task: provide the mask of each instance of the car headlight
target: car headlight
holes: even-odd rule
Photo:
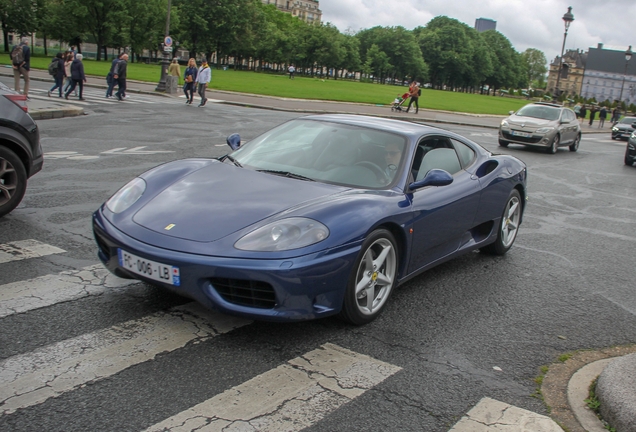
[[[612,130],[613,132],[617,132],[620,130],[616,127],[613,127]]]
[[[502,128],[508,128],[509,126],[509,124],[507,120],[502,120],[501,125]]]
[[[143,194],[146,188],[146,182],[140,178],[135,178],[125,185],[106,202],[108,209],[114,213],[120,213],[126,210],[136,202]]]
[[[254,251],[282,251],[300,248],[314,244],[326,239],[329,235],[329,231],[327,227],[321,223],[312,219],[301,217],[292,217],[271,223],[257,229],[249,233],[240,239],[235,243],[234,247],[241,250]]]
[[[550,132],[554,130],[554,128],[552,127],[542,127],[544,128],[540,128],[535,131],[536,133],[540,133],[541,134]]]

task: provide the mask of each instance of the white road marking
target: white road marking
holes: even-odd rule
[[[563,432],[563,429],[558,426],[551,418],[486,397],[485,397],[474,407],[457,423],[448,432],[487,432],[489,431],[496,432],[539,431],[544,432]]]
[[[191,408],[150,427],[146,431],[219,431],[223,430],[244,431],[299,431],[318,421],[331,412],[369,390],[400,370],[401,368],[328,343],[317,349],[226,391]]]
[[[31,239],[27,240],[17,241],[0,245],[0,264],[8,262],[46,256],[49,255],[67,252],[65,250]]]
[[[114,375],[132,366],[152,359],[160,353],[174,351],[193,341],[202,341],[250,323],[246,320],[211,312],[194,302],[172,309],[168,312],[160,312],[99,331],[87,334],[0,361],[0,413],[9,414],[19,409],[35,405],[86,385]]]
[[[139,283],[138,280],[121,279],[113,275],[100,264],[98,264],[77,270],[48,275],[29,280],[0,285],[0,318],[52,305],[57,303],[75,300],[85,297],[100,294],[107,290]]]

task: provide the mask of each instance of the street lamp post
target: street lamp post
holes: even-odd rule
[[[164,92],[166,91],[166,84],[167,70],[170,63],[170,56],[172,48],[162,44],[163,50],[163,54],[161,64],[161,73],[160,80],[155,90],[157,91]],[[168,0],[167,18],[166,23],[165,35],[166,39],[169,35],[170,19],[171,4],[171,0]]]
[[[619,103],[622,102],[622,97],[626,78],[629,61],[631,59],[633,52],[631,51],[631,47],[630,45],[628,49],[625,53],[625,61],[626,59],[625,65],[625,69],[619,99]]]
[[[559,85],[560,79],[563,60],[564,50],[565,45],[568,31],[570,24],[574,21],[574,17],[572,13],[572,6],[568,7],[568,12],[564,14],[562,18],[565,26],[565,30],[562,48],[561,53],[559,60],[559,64],[557,76],[557,80],[555,88],[555,92],[557,97],[559,96]]]

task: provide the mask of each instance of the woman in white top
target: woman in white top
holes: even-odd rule
[[[201,60],[201,66],[198,71],[197,77],[198,89],[198,93],[201,98],[201,103],[197,106],[201,107],[205,105],[207,101],[205,94],[208,83],[211,81],[211,70],[208,65],[207,60],[205,58]]]

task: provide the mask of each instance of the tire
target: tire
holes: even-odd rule
[[[503,212],[497,234],[497,239],[492,243],[480,249],[483,252],[494,255],[504,255],[512,246],[516,238],[521,219],[522,207],[521,196],[517,190],[513,189],[510,194]]]
[[[558,133],[554,138],[549,148],[548,149],[548,153],[552,154],[556,154],[560,143],[560,136]]]
[[[22,162],[15,153],[7,148],[0,146],[0,218],[15,209],[21,201],[24,196],[26,189],[27,179],[26,170]]]
[[[384,229],[378,229],[370,234],[364,241],[359,255],[354,263],[345,294],[342,309],[340,313],[340,318],[354,325],[362,325],[373,321],[383,310],[397,282],[398,264],[398,255],[395,238],[390,232]]]
[[[634,159],[629,157],[629,152],[630,151],[626,150],[625,157],[624,156],[624,161],[625,165],[630,166],[632,166],[634,162]]]
[[[569,146],[569,150],[572,152],[576,152],[578,150],[581,138],[581,137],[580,133],[575,139],[575,141]]]
[[[498,142],[499,142],[499,146],[504,147],[508,148],[509,142],[505,141],[504,141],[500,139]]]

